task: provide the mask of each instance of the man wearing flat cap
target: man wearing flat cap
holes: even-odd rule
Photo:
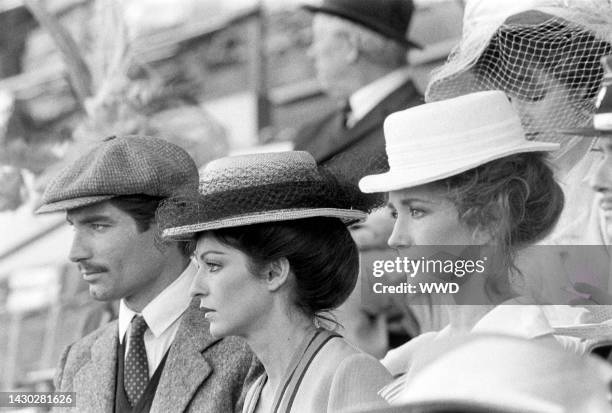
[[[249,369],[257,364],[246,344],[237,338],[214,339],[210,334],[207,322],[197,300],[191,300],[189,289],[197,271],[190,259],[190,243],[162,242],[159,236],[154,212],[163,199],[198,193],[198,172],[195,163],[183,149],[162,139],[140,136],[110,137],[61,171],[47,187],[38,213],[66,211],[68,222],[74,227],[74,236],[69,258],[77,265],[95,300],[120,300],[118,320],[111,322],[71,345],[62,354],[55,382],[57,391],[76,391],[76,411],[86,412],[223,412],[240,411],[242,390]]]
[[[296,133],[294,149],[309,151],[317,162],[339,177],[357,184],[362,177],[388,170],[382,121],[391,113],[424,103],[423,98],[414,85],[406,60],[407,50],[420,47],[406,38],[414,8],[412,0],[325,0],[317,5],[303,5],[305,9],[313,12],[313,41],[309,53],[313,60],[319,82],[326,93],[340,103],[337,110],[304,126]],[[341,309],[340,319],[347,328],[345,335],[363,350],[377,356],[383,356],[387,350],[386,326],[380,309],[389,307],[390,303],[375,303],[371,306],[363,306],[362,301],[372,301],[358,295],[358,290]],[[389,253],[386,244],[393,224],[379,216],[371,217],[358,228],[351,228],[363,259],[361,268],[371,268],[371,261]],[[379,194],[364,195],[372,206],[383,204],[384,196]]]

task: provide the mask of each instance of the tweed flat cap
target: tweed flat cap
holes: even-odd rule
[[[45,213],[73,209],[89,205],[122,195],[135,195],[140,194],[165,198],[198,192],[198,170],[193,160],[186,151],[174,144],[162,139],[144,136],[108,137],[93,150],[77,159],[74,163],[66,167],[49,183],[42,197],[42,205],[35,213]]]

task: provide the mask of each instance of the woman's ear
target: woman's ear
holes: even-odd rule
[[[290,271],[290,265],[288,259],[283,257],[266,265],[264,270],[267,284],[269,291],[276,291],[282,287],[287,282]]]
[[[480,226],[473,231],[472,236],[473,240],[476,245],[491,245],[494,239],[495,239],[494,235],[490,229]]]

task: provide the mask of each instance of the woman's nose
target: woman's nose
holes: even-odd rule
[[[401,221],[397,220],[393,228],[391,235],[388,240],[388,244],[390,248],[397,249],[403,247],[409,247],[413,245],[411,238],[401,227],[402,226],[397,224]]]
[[[196,296],[204,296],[208,295],[209,291],[208,285],[206,281],[206,276],[202,267],[198,271],[191,286],[190,291],[190,295],[195,297]]]

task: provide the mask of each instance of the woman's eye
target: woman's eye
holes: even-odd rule
[[[390,210],[390,215],[393,219],[397,219],[398,215],[397,211],[395,210]]]
[[[98,232],[105,230],[107,227],[107,226],[102,224],[98,224],[92,223],[91,225],[90,223],[90,228],[95,231],[99,231]]]
[[[221,267],[219,264],[210,262],[206,262],[205,264],[208,269],[208,272],[214,272],[218,271]]]
[[[413,218],[417,218],[421,217],[426,213],[422,210],[413,208],[410,208],[410,214]]]

